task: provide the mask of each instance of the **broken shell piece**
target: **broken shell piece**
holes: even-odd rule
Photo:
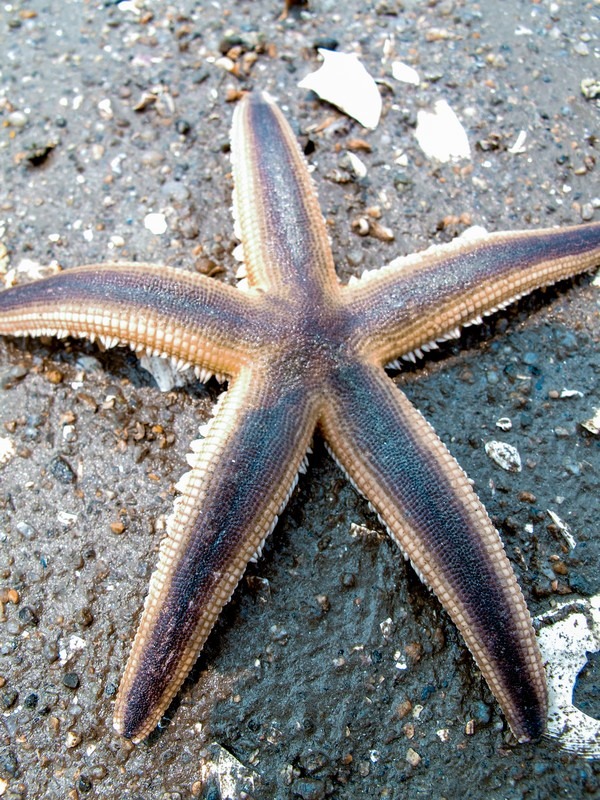
[[[556,513],[549,509],[546,511],[561,534],[567,543],[570,549],[574,549],[577,543],[570,531],[569,527]]]
[[[525,143],[527,136],[527,131],[521,130],[518,135],[513,145],[508,148],[508,153],[515,155],[522,154],[526,152]]]
[[[509,472],[520,472],[522,468],[521,459],[519,452],[513,445],[493,440],[485,443],[485,450],[487,455],[501,468]]]
[[[225,800],[246,796],[247,797],[254,796],[255,790],[261,786],[261,779],[259,775],[243,764],[217,742],[213,742],[208,749],[209,754],[208,758],[202,760],[200,767],[200,775],[202,783],[205,789],[213,789],[218,790],[218,795]]]
[[[367,128],[375,129],[381,116],[382,100],[376,84],[356,55],[336,52],[320,48],[319,52],[323,59],[323,64],[317,71],[308,75],[298,84],[300,88],[312,90],[322,99],[333,104]]]
[[[13,440],[7,437],[0,437],[0,465],[6,464],[12,459],[16,452],[16,448]]]
[[[389,228],[380,224],[377,220],[364,216],[354,219],[351,223],[352,230],[360,236],[365,236],[369,235],[381,241],[388,242],[393,241],[395,237],[393,231]]]
[[[600,79],[596,78],[584,78],[581,82],[580,87],[582,95],[588,100],[592,100],[600,98]]]
[[[580,600],[559,607],[535,619],[541,626],[538,633],[538,641],[546,668],[549,699],[549,711],[546,735],[556,739],[562,748],[589,759],[600,757],[600,721],[580,711],[573,703],[573,694],[578,675],[587,662],[587,654],[600,651],[600,594],[587,600]]]
[[[402,62],[396,61],[392,63],[392,74],[395,79],[402,82],[417,86],[420,84],[420,77],[417,71],[412,67]]]
[[[581,426],[586,430],[595,435],[600,435],[600,407],[595,409],[592,417],[582,422],[581,421]]]
[[[442,162],[455,161],[462,159],[469,159],[471,155],[467,134],[455,113],[445,100],[440,100],[435,103],[433,111],[419,110],[417,117],[417,126],[415,134],[420,147],[427,156]]]
[[[156,235],[161,235],[165,233],[167,229],[167,223],[165,215],[161,213],[148,213],[144,218],[144,227],[152,233]]]
[[[358,179],[362,179],[366,177],[367,173],[367,168],[363,161],[355,154],[351,152],[346,152],[345,159],[353,172]]]
[[[508,431],[512,429],[512,421],[507,417],[501,417],[496,422],[496,427],[497,427],[504,431]]]
[[[0,273],[5,275],[8,270],[9,262],[9,257],[7,249],[5,245],[0,241]]]
[[[166,358],[159,356],[140,355],[139,360],[141,367],[151,374],[161,392],[169,392],[174,388],[184,386],[187,382],[186,378],[184,377],[173,362]]]
[[[155,104],[158,98],[157,93],[147,91],[143,92],[136,104],[132,107],[134,111],[139,112],[146,110],[150,106]]]

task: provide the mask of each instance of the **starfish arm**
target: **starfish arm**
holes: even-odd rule
[[[382,365],[400,356],[427,348],[436,342],[457,335],[460,326],[479,321],[481,317],[509,304],[529,292],[600,265],[600,223],[569,228],[510,232],[460,237],[448,245],[437,246],[410,257],[397,259],[386,267],[365,274],[362,279],[343,290],[346,300],[357,317],[356,338],[361,340],[369,353]]]
[[[243,254],[250,285],[290,293],[301,291],[304,296],[325,291],[337,292],[337,279],[325,224],[305,158],[283,114],[265,93],[250,93],[242,100],[235,111],[231,135],[234,184],[234,215],[240,238],[243,242]]]
[[[244,367],[221,398],[206,439],[193,445],[194,454],[188,458],[193,468],[176,484],[181,493],[170,519],[129,659],[120,685],[114,715],[115,730],[137,743],[153,730],[189,672],[224,605],[228,602],[249,561],[260,553],[264,540],[273,528],[294,487],[315,427],[316,415],[305,394],[299,388],[285,389],[280,374],[268,376]]]
[[[170,356],[181,366],[195,365],[211,372],[234,374],[249,356],[256,333],[252,319],[258,301],[246,293],[203,276],[168,267],[135,263],[78,266],[47,278],[0,292],[0,335],[50,335],[98,338],[108,346],[124,344],[151,354]]]
[[[527,607],[499,537],[467,477],[424,418],[378,367],[362,363],[339,373],[331,382],[331,398],[320,424],[332,452],[359,490],[369,499],[391,535],[427,585],[433,589],[459,629],[519,741],[527,741],[541,736],[545,725],[547,704],[544,670]]]

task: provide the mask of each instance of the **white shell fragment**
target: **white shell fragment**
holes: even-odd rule
[[[13,440],[8,437],[0,437],[0,466],[7,463],[12,459],[16,452],[16,447]]]
[[[595,409],[592,417],[582,422],[581,425],[586,430],[595,435],[600,435],[600,407]]]
[[[336,52],[320,48],[319,52],[323,59],[323,64],[317,71],[308,75],[298,84],[300,88],[312,90],[322,99],[333,104],[367,128],[373,129],[377,127],[380,118],[382,106],[381,96],[375,82],[356,55]]]
[[[220,797],[224,800],[236,800],[242,796],[251,788],[253,796],[255,790],[260,784],[260,776],[240,762],[235,757],[219,744],[215,742],[209,746],[209,757],[200,763],[200,776],[204,786],[218,788]]]
[[[569,527],[556,513],[549,509],[547,511],[548,514],[568,545],[570,549],[574,549],[577,543],[572,534]]]
[[[9,258],[8,251],[6,247],[2,241],[0,241],[0,273],[5,275],[8,270],[9,262]]]
[[[600,721],[584,713],[573,705],[573,695],[577,676],[587,662],[587,654],[600,651],[600,594],[586,600],[579,600],[561,606],[536,618],[541,627],[538,633],[538,640],[546,668],[549,696],[549,709],[547,735],[558,740],[560,746],[585,758],[591,759],[600,756]]]
[[[512,430],[512,420],[507,417],[503,417],[498,419],[495,423],[497,427],[506,432]]]
[[[417,86],[420,84],[420,77],[417,71],[412,67],[400,61],[396,61],[392,63],[392,74],[395,80]]]
[[[152,233],[156,235],[163,235],[167,230],[167,221],[165,215],[161,213],[149,213],[144,218],[144,227]]]
[[[521,458],[517,449],[512,445],[502,442],[493,440],[485,443],[485,453],[500,467],[509,472],[520,472],[522,468]]]
[[[140,366],[151,374],[161,392],[168,392],[177,387],[184,386],[187,382],[173,362],[166,358],[159,356],[149,356],[142,353],[139,357]]]
[[[417,117],[417,125],[415,133],[419,146],[428,157],[444,163],[450,161],[457,161],[461,159],[470,159],[471,155],[470,146],[466,132],[455,113],[445,100],[440,100],[435,103],[433,111],[419,110]]]
[[[527,136],[527,131],[521,130],[518,135],[515,141],[508,149],[508,153],[515,155],[522,154],[526,152],[525,143]]]

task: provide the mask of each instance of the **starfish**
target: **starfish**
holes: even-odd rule
[[[118,732],[138,743],[153,730],[193,665],[223,606],[228,602],[249,561],[257,556],[291,495],[316,431],[356,488],[367,497],[388,532],[454,620],[519,742],[537,739],[544,730],[547,708],[546,678],[528,609],[498,534],[467,477],[430,426],[383,370],[396,358],[418,354],[528,292],[600,264],[600,223],[571,228],[489,234],[459,240],[394,262],[343,287],[337,279],[326,228],[305,159],[281,111],[265,93],[249,93],[237,104],[232,130],[235,220],[248,276],[238,288],[167,266],[132,263],[81,266],[0,293],[0,334],[77,336],[173,358],[180,368],[192,364],[205,380],[210,373],[228,376],[229,383],[202,438],[191,443],[190,469],[176,485],[179,491],[116,700],[113,724]]]

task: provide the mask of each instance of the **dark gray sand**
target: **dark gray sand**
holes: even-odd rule
[[[0,469],[0,589],[5,606],[0,628],[0,795],[4,798],[122,798],[140,800],[220,797],[206,767],[228,752],[245,766],[245,777],[228,796],[240,797],[254,776],[253,798],[575,798],[598,796],[600,767],[560,751],[553,741],[514,747],[501,714],[449,619],[384,534],[376,518],[317,442],[310,464],[258,563],[251,565],[159,732],[136,748],[112,732],[114,699],[190,440],[207,419],[220,387],[191,380],[182,388],[164,394],[128,350],[103,351],[85,342],[0,341],[0,436],[15,442],[16,455]],[[580,93],[581,79],[598,77],[598,8],[591,2],[371,2],[316,0],[279,22],[279,2],[133,3],[5,2],[0,10],[0,230],[14,268],[25,260],[69,266],[111,259],[157,261],[208,272],[221,266],[214,279],[234,282],[228,141],[232,92],[251,87],[267,88],[284,107],[309,154],[342,279],[383,264],[395,256],[448,240],[473,222],[494,230],[573,224],[598,216],[598,107]],[[502,534],[533,615],[569,598],[598,593],[598,440],[579,426],[598,404],[598,290],[584,277],[523,301],[396,378],[468,472]],[[324,42],[359,56],[381,85],[385,114],[372,133],[296,86],[319,62],[314,46]],[[472,161],[435,166],[422,155],[413,136],[417,110],[445,97],[469,131]],[[491,438],[517,446],[525,466],[518,476],[496,468],[483,449]],[[351,223],[375,205],[395,241],[358,237]],[[598,661],[592,662],[577,685],[579,706],[598,717]],[[359,153],[369,172],[361,182],[345,172],[343,153],[355,138],[366,139],[372,151]],[[424,82],[416,88],[392,80],[389,67],[395,58],[415,65]],[[569,524],[579,546],[569,554],[546,512],[550,508]],[[157,237],[142,225],[147,212],[166,213],[169,232]],[[214,62],[237,46],[239,78]],[[523,155],[508,153],[520,130],[528,131]],[[513,429],[503,434],[495,425],[500,417],[510,417]],[[563,388],[580,392],[560,399]]]

